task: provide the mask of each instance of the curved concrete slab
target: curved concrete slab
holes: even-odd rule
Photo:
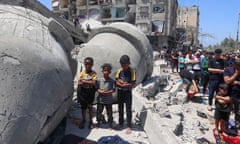
[[[76,63],[72,63],[70,52],[74,45],[68,32],[60,25],[52,19],[48,19],[37,13],[31,10],[16,6],[0,5],[0,64],[0,80],[0,144],[7,144],[24,143],[31,144],[36,143],[45,139],[59,123],[66,114],[71,105],[73,89],[72,82],[76,67]]]
[[[90,35],[90,39],[88,43],[84,44],[80,51],[79,62],[83,63],[84,58],[89,56],[93,57],[95,61],[94,68],[101,78],[101,70],[100,66],[104,63],[111,63],[113,66],[111,77],[115,77],[115,73],[120,66],[119,61],[120,57],[125,54],[129,55],[131,62],[131,67],[137,69],[137,83],[140,83],[146,76],[151,76],[153,68],[153,58],[151,45],[145,35],[133,25],[126,23],[122,23],[118,23],[110,24],[110,25],[95,29],[93,31]]]

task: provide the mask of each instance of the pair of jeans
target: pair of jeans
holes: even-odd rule
[[[175,68],[177,73],[178,71],[178,61],[172,61],[171,65],[172,71],[173,73],[174,71]]]
[[[219,89],[219,84],[224,81],[218,79],[214,80],[216,79],[213,80],[209,80],[209,84],[208,88],[209,92],[208,104],[211,105],[212,105],[213,101],[214,93],[216,92],[217,93]]]
[[[102,113],[104,109],[104,106],[106,108],[108,119],[108,124],[112,124],[113,120],[112,109],[112,104],[97,104],[97,121],[99,124],[102,119]]]
[[[127,121],[127,126],[131,128],[132,112],[132,91],[130,90],[118,90],[118,102],[119,118],[119,125],[123,125],[124,121],[124,104],[126,105]]]
[[[183,70],[184,72],[184,67],[182,68],[180,68],[180,70],[179,74],[181,78],[183,78],[182,75]]]

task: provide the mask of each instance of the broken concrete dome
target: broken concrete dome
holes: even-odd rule
[[[70,52],[74,45],[70,35],[68,33],[62,26],[52,19],[49,19],[31,10],[18,6],[0,5],[0,64],[0,80],[1,78],[0,87],[0,143],[3,144],[25,143],[30,144],[36,143],[45,139],[59,123],[66,114],[71,105],[73,88],[72,84],[73,76],[75,73],[76,66],[70,56]]]

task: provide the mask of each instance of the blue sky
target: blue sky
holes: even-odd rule
[[[237,32],[238,26],[237,27],[238,17],[240,13],[240,0],[178,0],[179,4],[179,6],[191,6],[195,5],[199,7],[200,13],[200,27],[199,31],[202,33],[207,34],[214,36],[214,38],[206,37],[199,37],[200,42],[202,42],[204,46],[206,46],[216,44],[221,42],[224,38],[229,37],[233,38],[235,41],[236,39]],[[51,0],[38,0],[50,9],[51,7]],[[239,38],[240,40],[240,35]]]
[[[50,9],[51,9],[51,0],[37,0],[40,2]]]
[[[224,38],[229,37],[234,38],[232,39],[236,40],[238,20],[238,16],[240,13],[240,0],[178,0],[179,4],[179,6],[191,6],[195,5],[199,6],[200,14],[199,18],[200,20],[200,27],[199,32],[210,34],[216,38],[200,37],[199,38],[200,42],[202,42],[204,46],[206,46],[210,44],[216,44],[221,42]]]

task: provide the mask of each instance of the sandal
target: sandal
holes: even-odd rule
[[[97,130],[100,126],[100,123],[97,123],[96,126]]]
[[[121,130],[123,127],[123,125],[119,124],[118,125],[114,127],[114,129],[119,130]]]
[[[81,129],[83,129],[85,124],[85,120],[84,120],[80,122],[79,127]]]
[[[93,123],[91,121],[88,126],[89,129],[93,129],[94,127]]]

